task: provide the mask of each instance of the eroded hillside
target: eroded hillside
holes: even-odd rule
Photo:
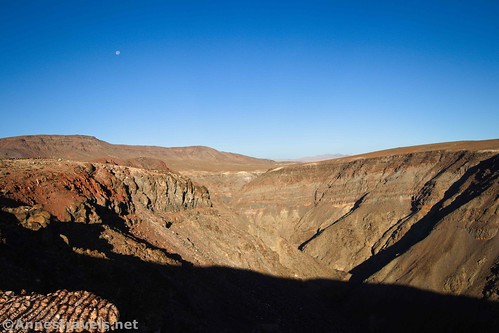
[[[277,164],[274,161],[254,158],[234,153],[222,152],[212,148],[203,146],[175,147],[141,146],[111,144],[91,136],[77,135],[31,135],[0,139],[0,158],[62,158],[77,161],[98,162],[150,169],[154,169],[184,171],[189,170],[212,171],[229,170],[236,171],[269,168]]]
[[[147,147],[143,158],[134,146],[121,155],[129,159],[110,159],[110,153],[120,148],[85,137],[58,143],[54,149],[44,146],[42,140],[31,137],[29,145],[18,148],[9,141],[8,152],[22,153],[26,148],[30,156],[38,156],[37,150],[55,155],[55,159],[0,159],[0,320],[17,311],[24,319],[42,313],[72,317],[66,310],[75,308],[66,295],[79,294],[92,295],[100,302],[83,307],[81,311],[109,316],[105,309],[113,308],[113,320],[139,320],[141,332],[200,331],[294,332],[303,331],[421,331],[491,330],[498,324],[499,262],[498,222],[499,172],[499,140],[407,148],[308,164],[269,165],[268,161],[255,161],[227,154],[216,168],[211,155],[205,169],[186,167],[182,175],[172,171],[164,160],[157,160],[157,147]],[[104,162],[70,161],[63,148],[77,145],[84,159]],[[188,157],[177,165],[189,165],[194,157]],[[46,306],[28,302],[48,299]],[[106,155],[98,158],[99,151],[105,148]],[[202,160],[196,151],[196,163]]]
[[[229,312],[235,318],[242,316],[254,326],[268,320],[269,312],[265,304],[285,302],[288,296],[267,296],[256,281],[244,286],[244,275],[231,282],[230,276],[237,273],[221,270],[217,273],[193,273],[192,267],[212,267],[216,265],[244,269],[296,279],[320,277],[344,281],[349,275],[322,266],[313,259],[285,243],[268,245],[262,240],[246,232],[244,222],[229,210],[214,208],[207,187],[197,185],[185,176],[165,171],[147,170],[109,164],[38,159],[0,160],[0,200],[1,205],[0,234],[2,255],[0,265],[2,273],[1,290],[20,292],[24,290],[38,295],[63,289],[93,292],[114,302],[124,318],[141,320],[144,333],[166,326],[178,330],[183,326],[198,330],[210,330],[212,325],[224,325],[221,311],[208,310],[203,307],[218,307],[210,303],[213,297],[220,303],[231,303],[228,297],[239,293],[256,310],[247,312],[231,304]],[[274,319],[290,317],[288,311],[274,310]],[[244,328],[244,321],[228,320],[229,326]],[[7,295],[4,301],[10,304],[15,301]],[[206,296],[205,285],[211,289]],[[231,294],[223,294],[228,287]],[[211,294],[217,289],[219,296]]]
[[[499,248],[497,240],[498,217],[499,171],[497,149],[469,150],[437,150],[382,156],[350,158],[274,169],[247,184],[236,197],[234,206],[255,225],[289,241],[302,251],[317,259],[324,266],[353,273],[352,281],[386,282],[404,284],[441,292],[470,295],[478,297],[494,294],[486,291],[499,257]]]

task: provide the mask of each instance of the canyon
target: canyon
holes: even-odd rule
[[[14,317],[27,321],[45,311],[68,319],[76,309],[68,299],[76,292],[97,300],[93,305],[83,304],[81,312],[101,314],[106,319],[112,314],[112,322],[138,320],[140,332],[199,331],[289,332],[440,331],[492,331],[499,326],[499,202],[499,140],[453,142],[400,148],[315,162],[278,162],[222,152],[204,146],[172,148],[114,145],[89,136],[47,136],[0,138],[0,321]]]

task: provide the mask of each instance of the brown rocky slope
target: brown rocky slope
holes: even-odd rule
[[[398,150],[317,163],[291,166],[271,170],[246,185],[236,197],[234,206],[254,224],[291,242],[295,246],[328,267],[353,273],[353,281],[385,282],[410,285],[434,291],[479,297],[485,296],[497,298],[497,292],[488,289],[499,259],[498,220],[499,171],[498,164],[499,139],[478,143],[478,150],[472,143],[459,145],[456,149],[441,150],[442,146]]]
[[[123,320],[139,320],[141,332],[196,331],[296,332],[301,331],[465,331],[474,330],[491,331],[498,325],[498,247],[497,236],[498,160],[499,139],[486,142],[449,144],[401,149],[316,163],[283,165],[265,172],[265,164],[223,164],[218,170],[208,161],[204,170],[183,170],[196,181],[169,170],[170,164],[148,170],[103,157],[108,163],[73,161],[67,159],[93,160],[98,150],[83,144],[81,151],[92,152],[87,155],[71,156],[70,150],[57,149],[53,159],[0,159],[0,272],[0,289],[41,297],[62,290],[95,294],[115,305]],[[132,157],[154,165],[156,159],[140,152]],[[51,151],[41,143],[38,151]]]
[[[170,168],[179,171],[191,170],[216,171],[267,169],[277,164],[274,161],[254,158],[238,154],[223,152],[205,146],[178,147],[136,146],[111,144],[91,136],[75,135],[33,135],[5,138],[0,139],[0,158],[62,158],[77,161],[100,162],[106,162],[114,164],[151,169],[166,169]]]
[[[229,211],[213,208],[208,189],[194,184],[184,176],[166,171],[147,170],[107,164],[38,159],[0,160],[0,251],[0,268],[2,273],[0,290],[19,291],[23,289],[39,294],[49,293],[60,289],[89,291],[112,301],[125,319],[140,321],[144,333],[163,327],[172,327],[180,331],[184,324],[191,329],[207,331],[218,325],[224,326],[220,310],[214,314],[203,307],[216,308],[210,301],[214,298],[220,303],[229,303],[227,289],[245,299],[256,311],[230,305],[232,317],[250,321],[253,328],[270,317],[263,304],[277,302],[281,308],[288,296],[268,298],[255,281],[244,287],[246,276],[236,277],[237,283],[231,282],[229,277],[236,273],[221,271],[194,274],[191,267],[205,267],[219,265],[249,269],[259,272],[293,278],[323,277],[344,280],[347,274],[323,267],[310,257],[285,243],[271,246],[245,231],[240,219]],[[272,320],[289,316],[291,312],[278,310]],[[203,289],[203,285],[212,285],[208,297]],[[234,320],[226,322],[231,325],[244,325]],[[216,289],[222,296],[212,295]],[[198,290],[190,295],[189,289]]]

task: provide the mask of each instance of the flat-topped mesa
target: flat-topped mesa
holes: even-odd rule
[[[102,211],[124,217],[130,217],[145,211],[158,212],[172,212],[199,207],[211,207],[211,202],[208,190],[202,186],[195,185],[189,178],[169,172],[148,170],[106,164],[48,160],[1,160],[0,165],[0,182],[2,190],[1,196],[30,206],[39,205],[60,221],[69,221],[93,223],[99,223],[102,219]]]
[[[260,159],[233,153],[219,151],[212,148],[203,146],[171,147],[124,145],[112,144],[98,139],[94,137],[78,135],[33,135],[4,138],[0,138],[0,158],[48,158],[55,159],[59,158],[77,161],[92,162],[107,162],[113,164],[150,169],[159,169],[167,171],[171,169],[178,171],[195,170],[202,170],[221,171],[247,169],[251,170],[262,169],[267,169],[276,165],[275,161]]]

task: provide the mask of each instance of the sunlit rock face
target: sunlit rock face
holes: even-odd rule
[[[271,170],[247,184],[236,197],[234,205],[251,223],[272,234],[283,238],[327,267],[352,273],[355,279],[412,285],[441,292],[463,294],[482,297],[499,254],[497,235],[499,221],[497,217],[498,173],[498,152],[489,149],[479,150],[470,149],[453,151],[444,150],[413,152],[370,157],[366,156],[293,166]]]
[[[120,148],[88,137],[32,138],[25,144],[0,141],[0,151],[34,157],[41,151],[53,158],[5,158],[0,161],[0,243],[1,299],[4,304],[24,304],[28,297],[41,301],[48,297],[59,302],[51,308],[63,310],[72,307],[66,300],[74,292],[99,301],[113,316],[141,322],[140,332],[177,331],[360,331],[385,329],[402,330],[409,323],[418,330],[458,328],[493,328],[498,290],[498,140],[413,147],[313,163],[281,163],[216,153],[205,147],[190,149],[185,161],[181,151],[169,150],[183,169],[181,173],[173,171],[161,149],[145,147],[145,158],[136,147],[117,157],[113,155]],[[432,317],[432,327],[423,326],[420,315]],[[205,157],[208,162],[189,167],[193,159],[199,163]],[[100,310],[94,307],[86,310],[98,314]]]

